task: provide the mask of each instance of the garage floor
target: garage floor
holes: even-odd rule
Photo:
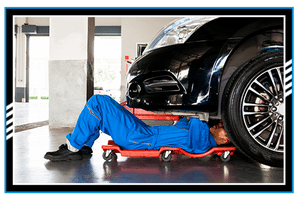
[[[67,184],[72,183],[125,184],[133,183],[136,184],[146,183],[187,184],[227,183],[248,184],[280,184],[284,182],[284,169],[271,167],[256,163],[246,158],[238,152],[232,156],[230,162],[224,163],[216,156],[209,156],[202,158],[190,158],[182,155],[175,157],[168,163],[161,162],[158,158],[131,158],[121,157],[118,153],[118,158],[117,162],[107,162],[103,160],[101,145],[106,144],[110,137],[106,135],[102,134],[93,147],[93,156],[79,161],[65,162],[51,162],[43,158],[46,151],[55,151],[61,144],[65,143],[65,135],[72,132],[72,128],[49,129],[48,124],[40,127],[20,131],[14,134],[13,139],[13,185],[26,184]],[[28,104],[16,104],[14,107],[15,112],[14,116],[16,126],[21,125],[17,120],[21,120],[26,123],[26,114],[29,114],[28,108]],[[47,104],[44,104],[44,108],[39,109],[39,115],[43,109],[47,114]],[[157,125],[162,123],[152,120],[150,124]],[[45,117],[40,119],[44,121]],[[37,120],[32,123],[38,123]]]

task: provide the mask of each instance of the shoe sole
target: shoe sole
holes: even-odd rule
[[[81,160],[84,159],[80,156],[70,155],[58,158],[50,157],[52,156],[45,155],[44,158],[54,162],[65,161],[72,161]]]

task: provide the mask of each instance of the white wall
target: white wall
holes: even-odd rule
[[[29,24],[30,25],[45,26],[49,26],[49,19],[51,18],[47,17],[15,17],[14,22],[16,25],[21,26],[25,23]]]
[[[95,26],[121,26],[122,21],[122,17],[95,17]]]
[[[87,49],[87,37],[82,33],[86,33],[88,28],[88,18],[83,17],[74,19],[74,17],[51,17],[50,22],[51,20],[51,25],[57,25],[54,27],[50,27],[50,60],[79,60],[86,59]],[[56,35],[52,35],[53,32]],[[68,47],[65,46],[68,45]]]
[[[49,26],[49,19],[51,18],[47,17],[39,17],[37,18],[33,17],[29,17],[28,19],[27,17],[27,22],[29,25],[33,24],[31,25],[44,26]]]

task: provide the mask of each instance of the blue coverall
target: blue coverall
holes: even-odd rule
[[[72,146],[80,150],[85,145],[91,147],[99,136],[99,130],[111,136],[114,142],[122,148],[125,149],[141,149],[156,150],[164,146],[173,147],[179,147],[190,153],[202,153],[217,145],[209,130],[209,126],[198,119],[192,118],[189,121],[185,118],[178,121],[175,125],[157,126],[149,126],[135,116],[110,97],[106,95],[93,95],[86,104],[79,117],[76,125],[72,133],[67,135],[67,138]]]

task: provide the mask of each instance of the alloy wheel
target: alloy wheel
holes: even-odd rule
[[[258,75],[254,76],[247,87],[244,91],[242,99],[242,111],[243,121],[246,128],[248,132],[255,141],[265,148],[272,151],[279,152],[284,152],[284,116],[285,111],[284,96],[283,67],[274,67],[263,72]]]

